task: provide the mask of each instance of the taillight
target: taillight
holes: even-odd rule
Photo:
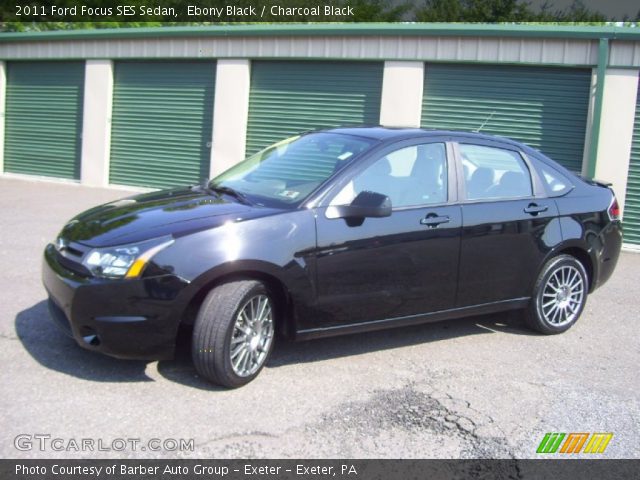
[[[620,208],[617,200],[614,195],[614,197],[610,206],[608,210],[608,214],[611,221],[619,220],[620,218]]]

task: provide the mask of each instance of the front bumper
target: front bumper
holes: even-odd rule
[[[109,280],[84,277],[64,267],[58,260],[57,252],[52,244],[45,249],[42,271],[42,280],[49,297],[49,308],[52,319],[82,347],[118,358],[156,360],[172,358],[175,350],[175,338],[184,307],[179,300],[181,291],[187,286],[187,282],[173,275],[137,279]]]

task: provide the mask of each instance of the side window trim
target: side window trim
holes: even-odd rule
[[[519,151],[520,154],[528,168],[531,176],[533,189],[533,196],[536,198],[545,198],[549,197],[548,193],[543,181],[540,177],[539,170],[529,156],[523,151]]]
[[[457,196],[461,204],[467,202],[466,197],[466,180],[464,175],[464,171],[462,161],[462,157],[459,146],[459,141],[454,141],[456,142],[452,142],[452,147],[454,154],[454,159],[456,166],[455,172],[456,176],[457,192]]]
[[[466,141],[457,140],[452,144],[456,166],[456,175],[458,187],[458,196],[461,203],[475,203],[498,202],[546,197],[546,191],[536,169],[527,155],[521,150],[511,145],[495,142],[483,140],[470,139]],[[484,147],[501,149],[510,151],[520,156],[529,174],[533,194],[526,196],[506,198],[468,199],[466,189],[466,179],[464,175],[464,170],[462,162],[462,155],[460,145],[475,145]]]
[[[370,158],[364,158],[345,169],[335,183],[321,194],[321,199],[316,206],[319,207],[326,207],[330,206],[333,200],[342,190],[347,184],[377,161],[396,151],[413,146],[424,145],[438,143],[444,144],[445,148],[445,165],[447,173],[447,201],[435,204],[421,204],[396,207],[392,205],[393,211],[401,211],[431,207],[450,205],[458,202],[457,175],[453,175],[457,170],[453,145],[452,137],[427,137],[420,139],[410,139],[397,142],[386,146],[371,153]]]
[[[446,159],[448,181],[447,204],[457,204],[461,198],[459,194],[459,174],[458,176],[459,166],[456,157],[455,143],[450,138],[446,142],[446,149],[447,161]]]

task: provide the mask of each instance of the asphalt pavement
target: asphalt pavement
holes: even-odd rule
[[[40,276],[41,252],[68,219],[86,208],[125,196],[131,192],[0,177],[0,350],[2,357],[0,376],[0,456],[4,458],[131,458],[135,457],[222,458],[537,458],[536,449],[547,432],[606,432],[614,434],[602,458],[640,458],[640,390],[638,329],[640,298],[640,253],[623,253],[613,278],[590,297],[581,319],[568,333],[543,337],[524,328],[517,314],[502,314],[301,343],[279,342],[268,365],[254,382],[237,390],[222,390],[199,378],[190,362],[188,336],[181,337],[175,361],[149,362],[118,360],[83,350],[61,333],[49,320]]]

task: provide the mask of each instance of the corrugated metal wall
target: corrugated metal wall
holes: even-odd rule
[[[447,64],[442,65],[428,64],[425,69],[424,99],[421,123],[423,127],[449,129],[476,130],[484,124],[481,132],[505,136],[529,144],[576,172],[581,172],[590,95],[591,69]]]
[[[7,67],[6,111],[4,166],[6,172],[39,175],[72,179],[79,179],[84,85],[84,62],[10,62]]]
[[[176,61],[172,62],[120,62],[115,65],[111,148],[110,183],[151,187],[165,187],[198,182],[208,176],[212,134],[212,125],[215,79],[215,63],[208,61],[198,62]]]
[[[475,62],[557,64],[595,66],[597,62],[598,41],[591,39],[567,38],[545,38],[440,36],[396,35],[390,36],[364,35],[343,36],[338,32],[333,35],[295,36],[232,36],[159,38],[155,37],[132,39],[111,39],[104,41],[86,39],[49,41],[35,40],[27,42],[5,43],[0,42],[0,58],[35,58],[39,59],[68,58],[158,59],[163,58],[263,58],[333,60],[337,59],[354,60],[457,61]],[[620,59],[624,66],[640,66],[639,42],[612,41],[611,46],[611,61]]]
[[[633,139],[627,184],[623,223],[624,231],[624,242],[640,245],[640,89],[639,89],[636,106],[635,120],[633,134]]]
[[[324,62],[254,61],[252,65],[246,152],[250,154],[286,137],[312,129],[346,125],[379,124],[384,63],[380,62]]]

